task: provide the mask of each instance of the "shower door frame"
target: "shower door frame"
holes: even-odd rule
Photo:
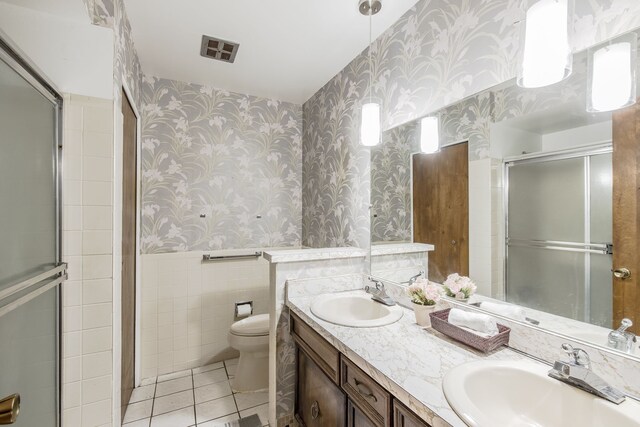
[[[591,199],[590,194],[590,158],[593,156],[613,153],[613,141],[610,140],[571,149],[544,152],[540,152],[505,158],[502,166],[503,180],[504,243],[503,278],[503,294],[506,302],[508,299],[508,260],[510,243],[516,242],[514,246],[534,247],[535,248],[592,254],[613,255],[613,247],[609,244],[594,244],[590,242]],[[509,168],[516,165],[584,158],[584,187],[585,191],[584,206],[584,244],[572,242],[550,241],[539,241],[529,240],[521,241],[509,238]],[[590,256],[585,256],[584,277],[584,319],[575,319],[590,323],[591,305]]]
[[[46,291],[56,287],[56,323],[55,376],[56,380],[55,397],[55,403],[57,411],[55,423],[59,427],[62,423],[62,368],[61,364],[62,358],[62,292],[61,285],[67,278],[67,264],[62,262],[63,247],[62,236],[62,213],[63,205],[62,176],[63,166],[62,159],[63,137],[63,98],[57,88],[14,42],[0,28],[0,59],[25,80],[32,87],[53,104],[55,113],[55,129],[53,153],[54,170],[55,216],[56,229],[55,234],[55,267],[46,272],[22,281],[3,290],[3,297],[31,288],[31,291],[12,303],[16,309],[18,304],[23,304],[39,296]],[[37,283],[41,283],[48,278],[52,280],[36,288]],[[9,307],[9,312],[14,308]]]

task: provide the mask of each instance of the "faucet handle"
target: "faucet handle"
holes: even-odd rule
[[[561,347],[563,351],[565,351],[570,358],[572,363],[577,366],[581,366],[587,369],[591,368],[590,367],[590,358],[587,352],[580,348],[575,348],[568,343],[564,343]]]
[[[626,318],[622,319],[620,327],[617,330],[617,332],[625,332],[626,330],[627,329],[633,325],[633,323],[630,319]]]

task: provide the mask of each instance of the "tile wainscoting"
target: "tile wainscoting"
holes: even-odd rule
[[[269,263],[262,258],[223,261],[202,263],[202,256],[209,253],[213,256],[249,254],[263,249],[234,250],[204,252],[200,251],[141,255],[142,282],[141,325],[141,375],[143,379],[202,366],[237,356],[237,352],[228,346],[227,333],[234,320],[234,302],[253,300],[254,314],[268,313],[269,296]]]

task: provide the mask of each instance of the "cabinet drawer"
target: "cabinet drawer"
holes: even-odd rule
[[[329,379],[303,350],[298,349],[297,361],[298,383],[296,394],[296,414],[300,425],[308,427],[331,427],[344,426],[346,419],[346,395]]]
[[[398,401],[394,399],[393,404],[394,423],[394,427],[432,427],[422,420],[416,415]]]
[[[340,353],[326,340],[322,337],[298,317],[292,314],[291,316],[293,324],[293,337],[296,342],[314,361],[325,373],[333,381],[339,385],[339,367]]]
[[[386,391],[364,372],[353,364],[350,360],[343,356],[341,358],[341,368],[340,385],[354,403],[376,426],[383,427],[389,427],[391,424],[391,407],[392,403],[390,394]]]

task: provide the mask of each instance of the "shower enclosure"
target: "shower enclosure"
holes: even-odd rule
[[[507,301],[532,308],[610,328],[612,323],[612,245],[612,149],[610,144],[584,149],[523,158],[505,163],[505,199],[506,233],[505,292]]]
[[[59,375],[60,285],[66,276],[66,266],[61,263],[59,165],[61,98],[7,43],[0,39],[0,236],[2,240],[0,247],[0,424],[12,424],[16,426],[54,427],[59,425],[60,412],[59,395]]]

